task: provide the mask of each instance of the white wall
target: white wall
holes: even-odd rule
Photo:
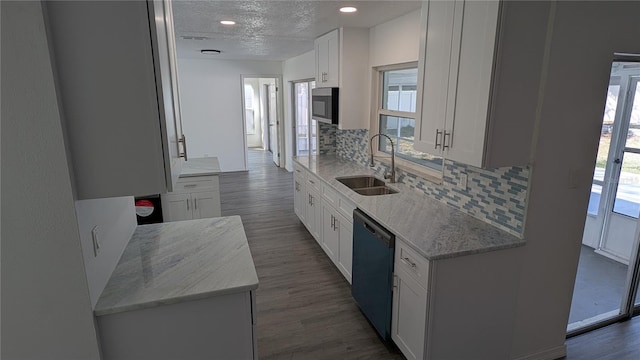
[[[100,359],[90,299],[84,270],[69,173],[52,71],[40,2],[2,2],[2,84],[2,199],[2,359]]]
[[[137,225],[133,196],[112,198],[75,201],[75,207],[85,268],[92,308],[94,308],[102,292],[108,281]],[[98,226],[98,238],[101,245],[100,252],[96,258],[93,249],[93,241],[91,232],[94,226]]]
[[[246,170],[244,160],[245,154],[242,97],[241,88],[242,84],[241,75],[269,75],[280,76],[282,72],[281,62],[260,61],[208,60],[179,58],[178,63],[184,132],[187,137],[189,156],[193,158],[208,156],[218,156],[222,172]]]
[[[369,38],[369,59],[371,67],[409,62],[418,61],[420,34],[420,9],[412,12],[374,27],[370,29]]]
[[[303,54],[286,60],[282,63],[284,108],[284,135],[285,149],[284,166],[289,171],[293,171],[293,165],[292,161],[293,155],[293,128],[295,124],[293,120],[292,85],[292,81],[314,79],[315,77],[315,51],[310,51]]]
[[[640,29],[637,25],[637,16],[640,12],[640,2],[557,2],[546,82],[539,106],[538,131],[533,152],[533,162],[524,237],[527,242],[520,285],[512,358],[516,358],[550,349],[563,350],[566,331],[592,180],[612,59],[614,52],[640,53]],[[552,358],[550,354],[542,358]]]

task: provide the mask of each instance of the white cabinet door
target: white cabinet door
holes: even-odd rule
[[[335,30],[328,34],[327,34],[325,39],[327,43],[327,72],[326,81],[323,83],[325,87],[339,87],[339,46],[339,31]]]
[[[177,59],[173,19],[171,4],[170,0],[154,0],[152,4],[150,18],[153,22],[151,30],[154,55],[156,72],[156,81],[158,92],[158,99],[160,108],[161,128],[161,135],[168,154],[164,157],[165,167],[171,170],[166,173],[168,186],[167,191],[173,191],[173,187],[177,181],[181,171],[182,164],[181,155],[186,153],[186,143],[182,129],[181,113],[178,84]],[[183,141],[181,151],[179,141]]]
[[[339,234],[335,227],[336,219],[334,215],[336,211],[323,200],[322,215],[322,247],[332,261],[337,265],[338,263],[339,241]]]
[[[352,267],[353,245],[353,223],[339,213],[335,213],[337,231],[339,235],[338,267],[349,283],[352,281]]]
[[[305,221],[306,208],[305,195],[306,194],[305,190],[304,179],[297,175],[297,172],[294,176],[294,210],[299,219],[304,223]]]
[[[219,192],[198,192],[193,194],[192,192],[191,197],[193,209],[193,219],[199,219],[217,217],[221,216],[220,200],[219,196]]]
[[[307,228],[316,240],[322,247],[322,239],[321,235],[322,223],[322,219],[321,198],[317,190],[310,186],[307,187],[306,218],[306,222]]]
[[[316,64],[316,87],[339,87],[339,30],[337,29],[327,34],[324,35],[315,40]]]
[[[179,193],[177,194],[163,194],[162,197],[163,216],[165,222],[174,221],[189,220],[193,218],[193,215],[191,195],[187,193]]]
[[[483,166],[483,161],[485,150],[485,137],[489,115],[489,100],[491,96],[491,88],[498,21],[499,1],[464,1],[464,25],[461,30],[459,57],[455,90],[455,107],[452,115],[453,124],[447,126],[445,130],[450,134],[447,141],[446,157],[452,160],[479,167]]]
[[[453,114],[450,106],[456,103],[448,101],[451,93],[455,94],[455,77],[457,73],[451,64],[455,59],[454,28],[461,19],[457,19],[456,6],[459,1],[429,1],[423,3],[421,26],[422,30],[418,71],[419,75],[419,90],[420,98],[417,111],[420,117],[416,123],[415,131],[417,136],[414,146],[417,150],[441,156],[443,151],[444,132],[447,128],[447,120],[451,121]]]
[[[401,271],[396,270],[394,278],[393,307],[392,305],[392,338],[395,343],[400,349],[407,359],[412,360],[422,360],[424,355],[426,322],[427,291],[421,287],[418,283],[409,276]]]
[[[65,141],[68,146],[75,179],[74,188],[77,199],[87,199],[163,193],[170,191],[181,170],[181,161],[178,157],[173,93],[178,91],[171,81],[169,68],[159,64],[169,62],[174,55],[167,51],[159,51],[158,46],[173,36],[166,29],[171,26],[164,15],[164,7],[149,6],[145,1],[121,2],[52,2],[47,5],[48,33],[53,52],[58,93],[65,115]]]

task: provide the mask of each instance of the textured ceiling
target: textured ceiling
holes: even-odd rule
[[[316,37],[340,26],[369,28],[420,8],[421,1],[334,1],[330,0],[314,1],[305,0],[299,1],[266,0],[254,1],[177,1],[173,0],[173,9],[179,58],[202,58],[256,60],[284,60],[313,49],[313,41]],[[347,5],[357,6],[358,12],[349,14],[342,14],[337,9]],[[201,55],[200,50],[204,48],[222,50],[220,55]],[[237,21],[235,26],[222,26],[218,21],[226,19]],[[205,38],[201,40],[192,37]]]

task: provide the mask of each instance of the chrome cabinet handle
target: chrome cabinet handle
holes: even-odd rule
[[[314,184],[316,183],[312,180],[309,180],[310,183]]]
[[[407,257],[401,257],[401,259],[407,263],[407,264],[413,268],[416,268],[417,265],[413,262]]]
[[[195,198],[194,201],[194,209],[197,210],[197,198]]]
[[[438,149],[439,145],[440,146],[442,145],[438,143],[438,139],[439,135],[443,134],[441,133],[443,132],[438,129],[436,129],[435,140],[435,145],[434,149]]]
[[[451,132],[447,132],[446,130],[444,131],[443,140],[442,149],[444,150],[451,147],[449,146],[451,145],[447,145],[447,137],[451,138]]]
[[[332,214],[331,217],[331,227],[335,232],[335,218]]]
[[[314,205],[314,201],[312,200],[314,200],[314,196],[312,195],[310,195],[310,202],[311,200],[310,205],[312,206]]]
[[[184,187],[187,188],[192,188],[197,187],[197,184],[185,184]]]
[[[187,207],[187,211],[191,210],[190,209],[189,203],[189,199],[187,199],[186,202]]]
[[[308,204],[311,205],[311,196],[312,195],[308,194]]]
[[[182,134],[180,139],[178,139],[178,143],[182,143],[184,152],[183,153],[179,153],[179,157],[182,157],[186,160],[184,161],[188,161],[187,150],[187,145],[186,138],[184,134]]]

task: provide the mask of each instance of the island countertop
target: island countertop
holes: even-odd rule
[[[218,157],[206,157],[204,158],[191,158],[187,161],[183,163],[181,174],[179,176],[180,178],[200,176],[217,175],[221,173]]]
[[[336,180],[336,177],[360,175],[374,175],[374,171],[359,164],[330,155],[320,155],[318,156],[302,156],[294,158],[296,162],[323,180],[339,193],[349,199],[360,209],[409,245],[427,259],[432,260],[454,257],[522,246],[526,244],[524,240],[418,192],[403,183],[386,184],[398,190],[397,194],[373,196],[365,196],[358,194]]]
[[[258,279],[240,216],[224,217],[163,223],[138,226],[131,238],[99,299],[94,312],[98,316],[170,304],[225,294],[249,291],[258,288]]]

